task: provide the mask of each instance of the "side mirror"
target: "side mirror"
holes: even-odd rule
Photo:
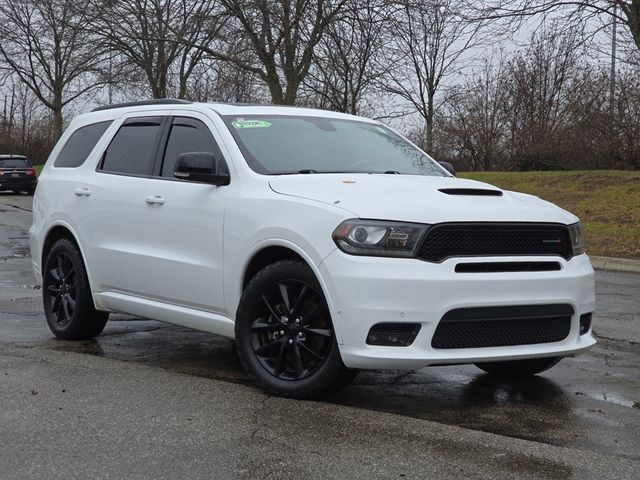
[[[226,166],[222,160],[212,153],[208,152],[188,152],[182,154],[177,157],[174,169],[174,176],[179,179],[205,183],[220,186],[227,185],[231,182]]]
[[[444,168],[451,174],[454,176],[456,176],[456,172],[454,167],[451,163],[444,161],[440,161],[439,164]]]

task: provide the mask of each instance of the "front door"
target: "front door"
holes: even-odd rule
[[[154,259],[149,265],[150,281],[144,295],[174,304],[224,314],[223,293],[223,224],[226,199],[232,185],[219,187],[212,185],[176,179],[173,174],[176,158],[181,154],[191,152],[210,152],[223,159],[223,155],[210,129],[209,120],[203,116],[199,118],[175,116],[167,126],[153,177],[148,183],[144,192],[149,253]]]

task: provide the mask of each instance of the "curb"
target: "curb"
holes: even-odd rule
[[[589,256],[592,265],[594,269],[609,271],[640,273],[640,260],[597,256]]]

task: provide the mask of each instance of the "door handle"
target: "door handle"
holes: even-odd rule
[[[88,197],[91,195],[91,191],[87,188],[85,187],[81,187],[76,189],[75,188],[74,194],[79,197]]]
[[[147,204],[152,205],[162,205],[166,202],[165,201],[163,197],[159,195],[156,195],[152,196],[147,196],[145,200]]]

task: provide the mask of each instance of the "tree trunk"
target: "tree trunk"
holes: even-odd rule
[[[629,11],[626,15],[627,17],[627,22],[626,22],[634,40],[634,42],[638,50],[640,51],[640,0],[632,0],[628,7]]]
[[[429,93],[427,101],[427,109],[425,121],[426,121],[426,151],[429,155],[433,155],[433,138],[434,116],[434,94]]]
[[[285,99],[284,93],[278,77],[276,73],[272,73],[265,79],[271,95],[272,103],[275,104],[282,105],[286,104]]]
[[[55,142],[59,139],[63,132],[63,125],[62,102],[62,92],[60,92],[55,94],[54,99],[54,108],[52,109],[53,121],[53,141]]]
[[[283,105],[294,105],[297,98],[298,89],[300,84],[292,79],[287,85],[284,97]]]

